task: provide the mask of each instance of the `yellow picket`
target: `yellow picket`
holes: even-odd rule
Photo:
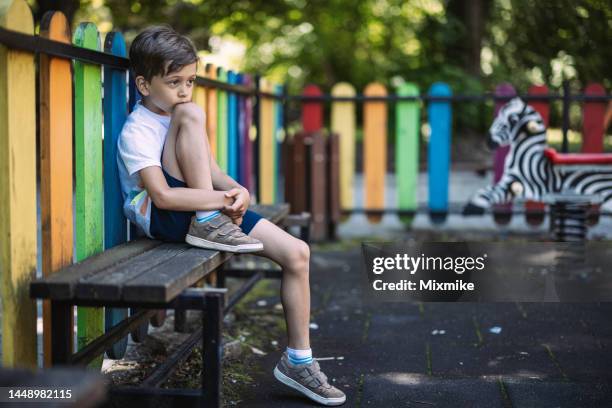
[[[29,298],[29,283],[35,277],[37,260],[36,203],[36,137],[35,74],[34,55],[28,52],[12,50],[0,45],[0,196],[2,200],[0,207],[0,269],[2,308],[2,353],[4,366],[22,366],[37,367],[36,332],[36,313],[35,302]],[[33,19],[30,8],[24,0],[0,0],[0,27],[30,35],[34,33]]]
[[[205,113],[207,108],[206,101],[206,88],[202,86],[194,85],[193,96],[193,102],[197,104]],[[205,77],[205,70],[201,63],[198,63],[196,74],[201,77]],[[203,130],[205,133],[206,129],[206,125],[205,123]]]
[[[355,101],[333,101],[331,109],[331,132],[339,135],[340,165],[340,204],[342,209],[348,209],[353,208],[355,164],[355,144],[356,122]],[[335,85],[331,91],[332,96],[337,97],[354,97],[356,93],[354,88],[350,83],[343,82]]]

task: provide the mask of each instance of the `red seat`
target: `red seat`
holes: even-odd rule
[[[544,151],[545,156],[550,160],[552,164],[559,165],[612,165],[612,153],[559,153],[553,148],[546,147]]]

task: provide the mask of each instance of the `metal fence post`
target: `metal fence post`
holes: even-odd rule
[[[562,152],[565,153],[569,152],[568,139],[569,119],[570,97],[570,92],[569,81],[565,80],[563,83],[563,102],[562,125],[562,132],[563,136],[562,143]]]

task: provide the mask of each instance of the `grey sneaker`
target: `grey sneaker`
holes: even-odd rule
[[[210,220],[202,222],[197,222],[196,217],[192,217],[191,224],[185,239],[187,243],[197,247],[222,251],[237,253],[244,253],[255,252],[263,250],[263,243],[260,241],[247,235],[236,225],[232,221],[227,215],[221,213]]]
[[[284,352],[279,362],[274,369],[274,375],[276,379],[288,386],[300,392],[311,399],[321,404],[328,406],[344,405],[347,396],[340,390],[328,383],[326,375],[321,371],[317,360],[313,358],[312,364],[294,365],[289,361],[286,351]]]

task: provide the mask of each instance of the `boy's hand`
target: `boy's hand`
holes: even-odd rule
[[[233,218],[230,217],[233,223],[239,226],[241,225],[243,221],[243,217],[239,216],[241,217]]]
[[[245,188],[233,188],[225,193],[225,196],[229,198],[233,198],[234,200],[233,204],[229,206],[226,205],[223,209],[222,212],[234,219],[240,217],[241,219],[248,207],[250,203],[250,195]]]

